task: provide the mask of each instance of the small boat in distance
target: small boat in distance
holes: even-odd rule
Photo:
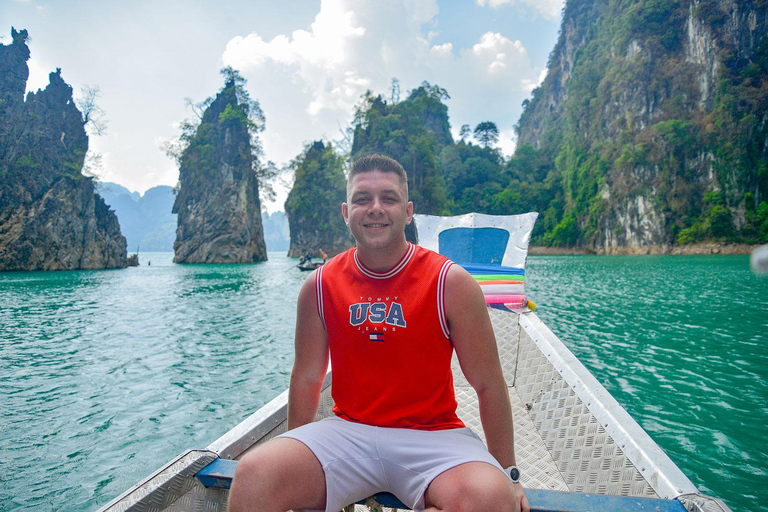
[[[323,265],[323,262],[314,262],[310,260],[306,260],[295,266],[302,271],[311,271],[316,269]]]
[[[721,500],[704,495],[534,312],[524,290],[527,249],[536,213],[515,216],[495,217],[472,214],[450,218],[416,216],[421,246],[436,249],[470,270],[484,291],[513,410],[517,462],[532,511],[625,511],[730,512],[730,508]],[[286,431],[288,391],[284,392],[204,449],[189,449],[101,508],[102,512],[154,510],[169,511],[226,510],[228,490],[238,460],[251,449]],[[484,440],[476,394],[464,376],[455,354],[452,365],[458,416]],[[369,510],[410,510],[392,494],[380,493],[344,508],[346,512]],[[332,373],[329,368],[323,385],[316,420],[333,414]],[[398,375],[389,368],[377,368],[381,379],[418,379],[418,375]]]

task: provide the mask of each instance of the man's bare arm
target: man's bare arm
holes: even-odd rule
[[[489,450],[503,467],[515,464],[512,416],[507,387],[502,370],[495,338],[482,292],[478,284],[464,269],[457,265],[452,265],[447,276],[445,296],[446,310],[451,336],[463,373],[478,395],[481,419]]]
[[[295,358],[290,381],[288,411],[288,428],[292,429],[313,421],[317,411],[322,384],[327,370],[329,358],[327,334],[318,313],[316,294],[316,272],[313,272],[302,286],[298,299],[295,338]]]
[[[489,451],[504,468],[517,464],[515,459],[512,411],[506,383],[501,365],[495,338],[482,291],[471,275],[458,265],[453,265],[449,270],[446,281],[445,296],[445,306],[451,337],[461,368],[467,380],[477,393],[478,397],[480,416]],[[531,508],[520,484],[514,486],[520,510],[526,512]]]

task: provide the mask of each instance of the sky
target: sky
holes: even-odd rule
[[[98,105],[105,113],[106,131],[101,135],[90,134],[90,151],[102,156],[96,174],[101,181],[114,182],[140,194],[157,185],[175,185],[178,181],[178,167],[162,148],[180,135],[179,122],[194,116],[184,99],[200,102],[214,95],[225,85],[219,71],[227,65],[239,69],[251,97],[259,102],[266,118],[266,129],[261,135],[265,160],[282,167],[301,154],[304,145],[315,140],[338,141],[351,122],[355,107],[368,89],[389,99],[393,77],[399,81],[402,99],[425,80],[446,89],[449,118],[455,138],[462,126],[493,120],[500,130],[499,146],[505,155],[512,155],[515,146],[513,127],[520,118],[522,103],[545,77],[548,56],[556,43],[564,0],[292,0],[277,2],[270,0],[141,0],[114,2],[99,0],[0,0],[0,44],[11,44],[11,27],[28,30],[30,50],[28,92],[47,86],[49,73],[58,68],[78,99],[86,87],[99,87]],[[276,202],[265,205],[268,211],[282,210],[287,190],[278,185]]]

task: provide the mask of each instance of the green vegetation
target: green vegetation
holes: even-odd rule
[[[447,188],[449,200],[447,204],[450,214],[457,215],[471,212],[496,213],[502,211],[494,201],[495,196],[503,191],[506,180],[502,174],[503,158],[499,150],[491,147],[483,147],[461,141],[443,148],[440,154],[440,163]]]
[[[379,153],[393,158],[402,164],[408,174],[410,195],[416,212],[441,215],[449,212],[445,181],[441,173],[438,156],[441,147],[452,142],[446,106],[441,102],[449,97],[444,89],[426,82],[410,93],[405,101],[387,103],[381,96],[374,96],[369,92],[364,96],[355,113],[354,137],[351,153],[352,160],[371,153]]]
[[[343,158],[336,154],[331,144],[325,144],[320,140],[306,146],[303,154],[291,163],[295,178],[294,184],[285,203],[285,209],[289,222],[291,237],[291,246],[290,253],[295,256],[300,256],[312,251],[316,253],[321,249],[332,255],[351,247],[353,244],[341,214],[341,205],[346,199],[346,181],[343,169]]]
[[[701,82],[707,68],[686,54],[689,10],[688,3],[651,0],[594,3],[583,0],[568,0],[563,24],[579,28],[569,36],[572,44],[583,41],[573,53],[569,79],[561,85],[556,72],[527,101],[517,129],[522,143],[505,168],[513,180],[505,190],[504,202],[542,212],[533,241],[549,245],[598,246],[606,242],[606,231],[620,233],[617,216],[628,211],[640,197],[660,221],[658,243],[688,244],[705,241],[758,243],[768,241],[763,227],[768,196],[768,163],[767,156],[768,124],[768,38],[763,27],[752,32],[763,36],[753,53],[736,45],[723,1],[701,0],[692,11],[704,34],[714,39],[712,54],[695,57],[719,62],[715,83]],[[556,69],[565,58],[565,47],[562,38],[550,57],[550,69]],[[552,97],[566,98],[553,113],[550,104]],[[745,2],[739,9],[764,9],[753,2]],[[536,178],[525,180],[526,171]]]
[[[765,28],[766,1],[738,3],[739,20],[723,0],[700,0],[694,4],[661,0],[603,1],[569,0],[565,7],[561,37],[550,57],[548,79],[523,103],[524,111],[516,128],[519,138],[515,155],[506,161],[496,147],[500,130],[492,120],[461,126],[458,141],[452,140],[445,101],[450,96],[442,87],[424,82],[401,101],[399,82],[394,80],[389,98],[366,92],[355,113],[350,159],[377,152],[399,160],[408,172],[411,195],[417,213],[453,215],[474,211],[493,214],[541,213],[532,236],[535,244],[593,248],[641,243],[665,245],[717,242],[768,243],[768,37]],[[759,10],[757,18],[749,18],[750,9]]]

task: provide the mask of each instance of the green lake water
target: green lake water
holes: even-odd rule
[[[173,265],[172,254],[141,254],[141,267],[106,271],[0,273],[0,510],[95,510],[186,449],[203,448],[286,388],[290,372],[296,296],[306,274],[292,268],[297,262],[272,252],[268,262],[250,265],[219,266]],[[722,498],[735,510],[761,510],[768,501],[768,277],[753,276],[746,256],[647,256],[625,257],[573,256],[532,256],[528,261],[527,290],[538,306],[537,313],[702,491]]]

